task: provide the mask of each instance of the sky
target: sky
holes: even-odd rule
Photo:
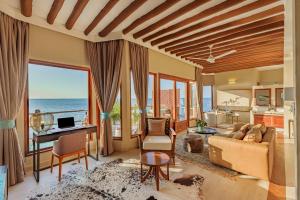
[[[35,99],[46,99],[69,98],[88,98],[88,72],[84,71],[53,67],[46,66],[33,64],[29,64],[29,74],[28,78],[29,82],[29,97]]]

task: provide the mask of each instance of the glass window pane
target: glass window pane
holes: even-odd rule
[[[203,112],[207,112],[212,111],[212,86],[208,85],[210,86],[203,86]]]
[[[197,95],[197,91],[196,84],[194,83],[190,83],[190,118],[197,118],[198,108],[199,108],[198,104]]]
[[[186,120],[187,116],[186,115],[186,83],[182,82],[176,82],[176,104],[177,116],[177,120],[180,121]]]
[[[148,83],[148,93],[147,108],[146,107],[147,112],[147,116],[152,117],[154,117],[154,108],[155,110],[154,105],[154,75],[150,74],[149,76]]]
[[[172,118],[174,111],[173,106],[175,102],[174,95],[174,81],[170,80],[162,79],[160,81],[160,116],[163,117],[167,117]]]
[[[45,113],[50,112],[54,119],[52,128],[57,128],[57,118],[70,117],[74,117],[76,126],[88,121],[88,72],[86,71],[62,68],[33,64],[29,64],[28,74],[29,110],[29,120],[35,112]],[[33,129],[29,122],[29,138],[28,136],[29,151],[32,151],[32,143]],[[47,143],[42,143],[41,148],[52,147],[52,142]],[[37,123],[36,119],[31,119],[35,121]]]
[[[121,137],[121,102],[120,89],[119,89],[113,109],[110,115],[112,122],[112,131],[113,137]]]
[[[137,102],[136,94],[135,93],[133,80],[132,73],[131,74],[131,133],[133,134],[137,134],[138,128],[139,128],[140,116],[139,108]]]

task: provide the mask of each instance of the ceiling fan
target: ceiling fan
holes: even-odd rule
[[[235,50],[231,50],[222,54],[217,56],[213,56],[212,53],[213,44],[211,45],[209,45],[210,53],[208,58],[206,59],[201,58],[189,57],[187,58],[198,60],[202,60],[206,61],[210,63],[215,63],[216,59],[219,59],[229,55],[238,52]]]

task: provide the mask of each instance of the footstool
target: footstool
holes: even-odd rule
[[[204,142],[202,137],[200,136],[202,135],[188,135],[184,138],[184,142],[183,146],[184,148],[187,152],[196,153],[202,153],[204,148]]]

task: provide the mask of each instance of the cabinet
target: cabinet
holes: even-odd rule
[[[283,128],[284,126],[284,121],[283,116],[277,115],[254,115],[254,124],[259,124],[263,123],[267,126],[269,126],[277,128]]]

